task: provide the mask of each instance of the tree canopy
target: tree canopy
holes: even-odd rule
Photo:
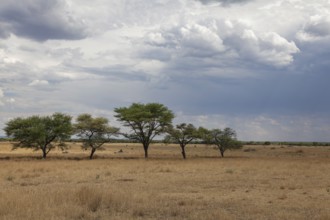
[[[96,150],[101,148],[104,143],[110,142],[110,138],[118,134],[120,128],[111,127],[108,123],[108,119],[102,117],[98,117],[94,118],[89,114],[82,114],[77,117],[76,122],[74,126],[76,135],[81,138],[83,144],[82,146],[84,149],[91,148],[91,153],[89,158],[92,159],[94,154]]]
[[[145,158],[148,158],[148,149],[150,144],[154,137],[161,134],[165,132],[167,128],[171,125],[174,115],[167,107],[161,104],[157,103],[152,103],[144,104],[138,103],[134,103],[128,107],[115,108],[116,115],[114,116],[125,126],[130,128],[131,130],[129,134],[123,134],[128,138],[139,142],[143,144],[145,154]]]
[[[47,154],[55,147],[58,146],[63,148],[65,145],[64,141],[70,138],[72,130],[71,120],[71,116],[66,115],[61,113],[55,113],[50,116],[33,116],[26,118],[16,118],[8,121],[4,130],[7,136],[12,137],[14,141],[18,141],[13,146],[14,149],[19,147],[26,148],[31,148],[35,150],[42,150],[43,156],[41,157],[46,158]]]
[[[238,149],[242,147],[242,145],[237,139],[235,130],[234,130],[230,128],[226,128],[222,130],[220,129],[213,129],[211,130],[203,129],[204,135],[204,141],[208,144],[212,144],[216,145],[219,149],[221,156],[224,157],[224,152],[229,149]]]
[[[199,138],[200,136],[198,129],[196,129],[194,125],[190,124],[182,123],[183,124],[179,124],[174,127],[172,126],[170,126],[167,130],[168,135],[165,138],[165,142],[171,142],[171,141],[179,143],[179,144],[181,148],[182,152],[181,152],[184,159],[186,159],[186,154],[185,149],[186,145],[190,143],[194,140]]]

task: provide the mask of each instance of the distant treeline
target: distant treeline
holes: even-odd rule
[[[293,146],[330,146],[330,142],[281,142],[273,141],[275,142],[267,141],[242,141],[240,142],[244,145],[266,145]],[[137,141],[126,139],[111,139],[111,143],[140,143]],[[0,141],[12,141],[12,139],[10,138],[4,137],[0,137]],[[82,142],[82,140],[73,138],[73,139],[68,140],[68,142]],[[164,143],[164,141],[162,140],[153,140],[152,143]],[[207,144],[199,141],[196,141],[191,143],[192,144]],[[173,144],[177,144],[179,143],[173,142]]]
[[[265,141],[242,141],[242,144],[245,145],[275,145],[296,146],[330,146],[330,142],[279,142],[273,141],[275,142]]]
[[[145,158],[148,158],[148,151],[150,143],[160,143],[165,146],[168,144],[176,144],[180,146],[183,159],[186,159],[185,147],[189,144],[204,144],[214,146],[218,148],[222,157],[224,157],[224,151],[231,149],[239,149],[246,145],[264,145],[311,146],[330,146],[330,143],[318,142],[272,142],[268,141],[260,142],[251,141],[247,142],[242,142],[237,139],[237,135],[234,129],[227,127],[223,129],[216,128],[210,129],[203,127],[197,127],[190,123],[173,124],[172,122],[175,116],[173,112],[164,105],[159,103],[134,103],[127,107],[114,108],[115,115],[113,116],[125,127],[129,129],[129,132],[124,132],[119,128],[111,126],[108,119],[104,117],[94,117],[90,114],[84,113],[77,116],[75,122],[72,122],[72,116],[63,113],[57,112],[47,116],[34,115],[26,118],[17,117],[8,121],[4,129],[6,137],[1,137],[1,140],[12,141],[13,149],[20,148],[29,148],[42,151],[42,158],[46,158],[48,153],[53,149],[57,147],[63,150],[67,148],[66,142],[80,142],[83,149],[90,149],[90,154],[89,158],[92,159],[94,154],[98,149],[102,149],[102,145],[106,143],[140,143],[143,147]]]

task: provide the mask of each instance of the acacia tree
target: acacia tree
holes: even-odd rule
[[[55,113],[51,116],[33,116],[26,118],[22,118],[18,117],[9,121],[4,129],[8,137],[12,137],[14,141],[18,141],[13,144],[13,149],[20,148],[31,148],[35,150],[42,150],[42,158],[46,158],[47,154],[54,148],[57,146],[64,150],[65,145],[64,141],[70,138],[72,130],[71,118],[72,117],[61,113]]]
[[[233,129],[229,128],[225,128],[224,130],[216,129],[209,130],[205,129],[202,131],[204,132],[203,139],[207,144],[213,144],[217,146],[219,150],[222,157],[224,157],[224,152],[229,149],[237,149],[242,148],[242,144],[237,140],[237,136],[235,131]]]
[[[144,104],[138,103],[134,103],[129,107],[114,108],[116,113],[115,117],[125,126],[130,128],[131,130],[129,134],[122,134],[128,138],[139,142],[143,145],[145,156],[145,158],[148,158],[148,149],[150,144],[154,137],[161,134],[165,132],[167,128],[171,125],[174,115],[167,107],[161,104],[157,103],[152,103]]]
[[[181,123],[183,124],[176,125],[175,128],[173,126],[169,127],[167,131],[168,135],[165,138],[165,142],[171,142],[173,141],[179,143],[179,144],[181,148],[183,159],[186,159],[186,154],[185,149],[186,145],[190,143],[194,140],[199,138],[200,136],[198,131],[195,127],[195,126],[191,124]]]
[[[108,123],[108,119],[102,117],[98,117],[94,118],[89,114],[82,114],[77,117],[76,122],[74,126],[76,135],[81,138],[83,143],[82,148],[86,149],[90,148],[91,152],[89,158],[92,159],[94,154],[97,149],[102,149],[102,145],[110,141],[112,136],[116,136],[119,132],[119,128],[111,127]]]

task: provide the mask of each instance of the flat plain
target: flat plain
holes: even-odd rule
[[[27,219],[31,220],[52,219],[168,219],[271,219],[330,219],[330,147],[276,146],[244,146],[242,150],[226,151],[224,159],[220,157],[218,150],[213,147],[201,145],[191,145],[186,148],[187,160],[182,160],[179,146],[157,144],[150,146],[149,159],[144,159],[142,146],[135,144],[108,144],[103,151],[97,151],[93,160],[87,159],[90,151],[83,151],[78,143],[70,143],[70,148],[63,152],[59,150],[51,151],[45,160],[40,159],[41,152],[22,149],[12,151],[10,142],[0,142],[0,220]]]

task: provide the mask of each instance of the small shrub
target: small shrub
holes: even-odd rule
[[[159,171],[159,172],[164,173],[170,173],[171,171],[171,169],[169,168],[161,168]]]
[[[107,176],[111,176],[113,174],[109,171],[108,171],[103,175]]]
[[[15,178],[13,176],[9,175],[10,176],[7,176],[6,180],[9,181],[13,181]]]
[[[171,214],[170,212],[171,217],[175,217],[179,216],[179,212],[176,210],[171,210]]]
[[[282,195],[278,197],[278,199],[283,200],[287,199],[287,196],[286,195]]]
[[[92,212],[96,212],[100,207],[102,203],[103,196],[102,192],[95,190],[97,189],[84,187],[77,192],[77,198],[79,203],[87,208],[88,210]]]
[[[133,216],[134,217],[144,217],[145,215],[144,211],[140,209],[138,210],[134,210],[132,214]]]
[[[129,178],[124,178],[116,180],[118,181],[127,182],[131,182],[135,181],[135,179]]]
[[[178,202],[178,206],[185,206],[187,204],[183,201],[179,201],[181,202]]]

